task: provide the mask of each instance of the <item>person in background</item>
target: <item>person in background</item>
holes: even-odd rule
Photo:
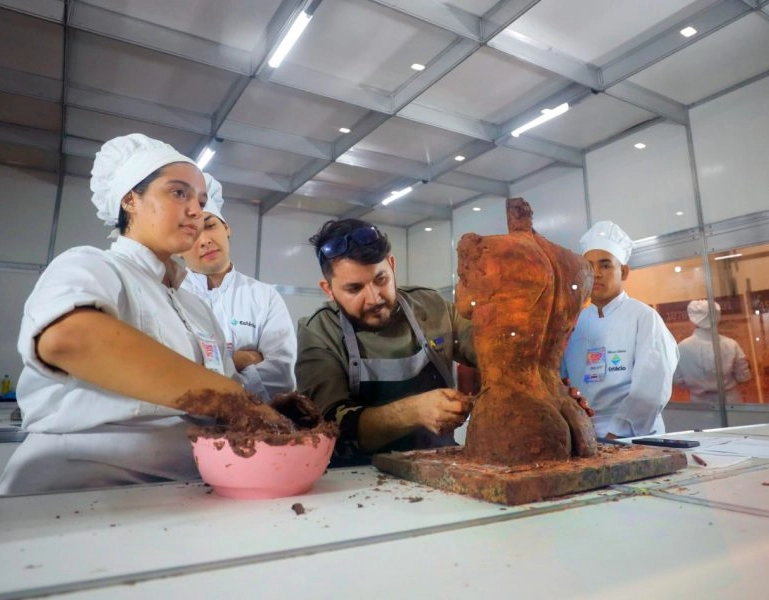
[[[690,400],[696,402],[718,403],[718,383],[715,362],[715,355],[711,331],[711,322],[708,301],[703,299],[690,301],[687,307],[687,313],[695,328],[691,336],[679,342],[680,359],[674,375],[673,384],[687,388],[690,392]],[[722,381],[727,403],[738,403],[742,401],[738,383],[743,383],[751,380],[752,376],[745,354],[736,340],[718,334],[722,376]],[[716,318],[716,323],[720,322],[721,310],[719,303],[714,302]]]
[[[594,278],[590,304],[581,311],[566,348],[562,366],[562,375],[586,397],[595,413],[592,418],[598,438],[609,439],[665,433],[661,412],[671,397],[673,375],[678,359],[678,349],[674,338],[657,312],[649,306],[628,296],[622,287],[629,274],[628,264],[632,250],[632,240],[618,225],[609,221],[599,221],[580,240],[580,251],[593,268]]]
[[[453,431],[464,423],[471,409],[470,398],[453,388],[453,360],[475,366],[470,322],[460,316],[452,303],[445,300],[434,290],[419,287],[399,288],[396,283],[395,262],[387,236],[370,223],[354,219],[328,221],[310,240],[323,273],[320,286],[331,301],[309,317],[300,320],[298,330],[298,355],[296,369],[298,390],[313,399],[326,419],[338,423],[341,433],[332,462],[333,466],[368,463],[371,453],[432,447],[454,444]]]
[[[205,180],[194,162],[164,143],[136,133],[106,141],[95,157],[91,180],[92,202],[116,239],[108,250],[78,246],[59,255],[44,271],[25,304],[18,344],[24,365],[16,390],[27,438],[13,454],[0,478],[0,494],[27,493],[198,478],[192,455],[185,410],[195,395],[198,413],[216,416],[222,401],[247,419],[278,416],[271,408],[252,402],[236,377],[234,365],[225,351],[224,337],[208,307],[195,296],[179,288],[185,273],[171,258],[190,249],[203,227],[202,209],[207,200]]]
[[[189,271],[181,287],[198,296],[210,306],[226,336],[228,349],[248,391],[267,401],[277,394],[292,392],[295,388],[294,367],[296,359],[296,334],[286,304],[274,287],[247,276],[234,269],[230,256],[230,241],[231,229],[220,212],[223,204],[222,187],[219,182],[204,172],[208,194],[208,202],[203,212],[204,222],[203,231],[190,250],[182,254]]]

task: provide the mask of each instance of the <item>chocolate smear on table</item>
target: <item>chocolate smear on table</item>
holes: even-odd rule
[[[315,447],[321,442],[321,436],[334,437],[338,436],[338,428],[335,423],[324,421],[318,409],[310,399],[296,392],[276,395],[270,405],[251,393],[247,395],[223,393],[210,390],[187,393],[178,400],[179,408],[191,414],[214,416],[217,422],[210,425],[192,425],[188,431],[188,438],[194,442],[200,437],[226,440],[236,455],[244,457],[252,456],[256,452],[255,443],[263,442],[273,446],[300,443],[309,438]]]

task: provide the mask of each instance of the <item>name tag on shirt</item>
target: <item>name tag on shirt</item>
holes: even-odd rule
[[[214,338],[209,335],[198,333],[196,335],[203,354],[204,366],[208,369],[224,375],[224,368],[223,359],[219,349],[219,347]]]
[[[606,375],[607,363],[607,353],[605,347],[600,347],[587,350],[586,365],[584,376],[584,382],[587,383],[604,381]]]

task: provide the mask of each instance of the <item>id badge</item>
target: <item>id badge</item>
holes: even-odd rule
[[[601,382],[605,379],[607,364],[606,347],[587,349],[586,367],[584,377],[584,383]]]
[[[212,337],[204,334],[199,333],[195,335],[197,337],[203,353],[204,365],[208,369],[224,375],[224,368],[223,359],[218,345]]]

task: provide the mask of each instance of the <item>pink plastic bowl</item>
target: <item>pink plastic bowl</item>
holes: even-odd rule
[[[303,440],[283,445],[269,445],[261,441],[255,444],[256,453],[247,458],[235,455],[226,439],[200,437],[192,444],[194,457],[203,480],[211,486],[218,495],[240,499],[273,498],[292,496],[307,492],[323,474],[329,463],[336,439],[323,435],[310,435]]]

